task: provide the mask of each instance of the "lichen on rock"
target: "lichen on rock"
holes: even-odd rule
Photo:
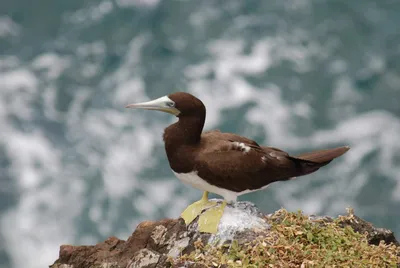
[[[329,217],[307,216],[299,212],[288,212],[282,209],[268,215],[262,214],[251,202],[238,202],[227,207],[219,225],[219,230],[217,234],[200,233],[197,229],[197,219],[187,227],[182,219],[167,219],[155,222],[144,222],[139,224],[131,236],[125,241],[112,237],[103,242],[93,246],[75,246],[65,245],[60,247],[59,259],[50,268],[95,268],[99,267],[122,268],[137,268],[182,267],[194,268],[205,267],[344,267],[400,267],[400,249],[399,244],[390,230],[376,228],[371,224],[354,215],[353,211],[349,210],[346,216],[340,216],[335,219]]]

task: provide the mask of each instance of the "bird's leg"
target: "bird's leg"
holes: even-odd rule
[[[200,217],[198,223],[198,230],[201,232],[205,232],[214,234],[217,233],[219,223],[221,218],[222,218],[227,202],[225,199],[222,204],[220,206],[211,208],[204,212]]]
[[[204,191],[202,198],[198,201],[195,202],[187,207],[181,214],[181,216],[184,220],[186,224],[187,225],[191,223],[198,215],[200,215],[203,210],[212,207],[216,205],[216,202],[209,201],[208,198],[208,192]]]

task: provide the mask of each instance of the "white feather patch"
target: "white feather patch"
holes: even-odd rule
[[[246,153],[248,153],[251,149],[252,148],[248,146],[243,143],[239,142],[233,142],[234,146],[235,146],[240,149]]]
[[[278,154],[275,152],[270,152],[269,154],[270,156],[275,158],[279,160],[283,160],[283,157]]]

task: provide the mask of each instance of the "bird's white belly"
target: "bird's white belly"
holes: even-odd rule
[[[174,173],[178,179],[182,181],[184,183],[192,186],[193,187],[203,191],[206,191],[217,194],[223,197],[226,201],[231,202],[235,202],[238,196],[248,193],[256,191],[261,189],[253,190],[247,190],[240,192],[236,192],[221,188],[210,184],[198,176],[197,171],[193,171],[189,173],[178,173],[174,172]],[[266,188],[266,186],[262,188],[262,189]]]

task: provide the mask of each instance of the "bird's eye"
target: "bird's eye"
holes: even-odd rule
[[[173,102],[168,102],[165,104],[169,107],[174,107],[175,105],[175,103]]]

